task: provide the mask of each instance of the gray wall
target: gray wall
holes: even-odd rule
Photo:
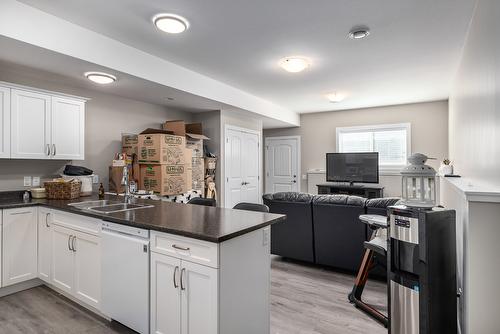
[[[463,54],[450,99],[449,123],[450,133],[450,155],[457,173],[469,177],[500,185],[500,71],[500,45],[498,36],[500,32],[500,2],[496,0],[479,0],[464,48]]]
[[[158,128],[164,120],[183,119],[190,122],[193,114],[180,111],[167,109],[166,107],[142,102],[100,92],[66,86],[54,81],[45,80],[43,72],[34,70],[14,71],[8,68],[0,67],[0,80],[43,89],[91,98],[86,104],[85,135],[85,161],[75,161],[74,164],[85,166],[92,169],[100,177],[100,181],[107,187],[108,181],[108,168],[115,153],[120,152],[122,132],[137,133],[148,127]],[[40,176],[44,178],[51,178],[54,174],[58,174],[68,161],[20,160],[6,160],[0,159],[0,190],[23,189],[23,176]]]
[[[325,169],[325,152],[336,152],[336,127],[398,123],[411,122],[411,137],[412,152],[420,152],[439,159],[435,161],[430,161],[430,164],[437,168],[441,159],[448,157],[448,101],[432,102],[351,110],[317,113],[301,114],[301,127],[282,129],[264,129],[264,137],[301,135],[301,162],[302,176],[310,169]],[[384,196],[400,196],[401,180],[400,175],[381,175],[380,182],[385,188]],[[301,180],[301,191],[307,191],[307,180]]]

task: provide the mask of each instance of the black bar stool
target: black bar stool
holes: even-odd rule
[[[242,202],[237,204],[232,208],[235,209],[244,210],[260,212],[269,213],[269,208],[268,206],[263,204],[251,203]]]
[[[211,198],[193,197],[195,198],[191,198],[187,203],[188,204],[193,204],[198,205],[215,207],[216,206],[216,202],[215,198]]]
[[[387,260],[387,216],[365,214],[359,216],[360,221],[368,225],[373,231],[370,241],[365,241],[364,246],[366,250],[362,261],[352,290],[348,297],[349,301],[384,325],[386,328],[388,325],[388,317],[380,312],[370,305],[362,301],[362,294],[367,282],[369,273],[374,267],[374,257],[375,253],[382,255]]]

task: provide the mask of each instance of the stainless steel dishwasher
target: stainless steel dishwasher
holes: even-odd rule
[[[149,318],[150,272],[149,231],[129,226],[104,222],[102,233],[102,312],[109,317],[140,333],[149,333]]]

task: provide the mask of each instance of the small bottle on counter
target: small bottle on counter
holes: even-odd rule
[[[105,193],[104,188],[102,183],[101,182],[98,190],[98,195],[99,199],[104,199]]]
[[[25,191],[23,195],[23,201],[25,202],[29,202],[30,200],[30,193],[27,191]]]

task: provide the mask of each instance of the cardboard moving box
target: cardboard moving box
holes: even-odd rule
[[[186,163],[185,150],[185,137],[161,133],[155,133],[151,134],[139,134],[139,154],[138,163],[155,163],[173,165]]]
[[[188,188],[188,175],[186,165],[146,164],[140,164],[140,179],[139,188],[142,190],[153,191],[161,196],[168,195],[176,195],[185,193],[189,190],[190,186]]]
[[[186,134],[186,125],[184,121],[182,120],[176,120],[172,121],[167,121],[161,125],[164,130],[170,131],[175,135],[181,136],[185,136]]]
[[[133,154],[137,155],[138,153],[138,135],[136,134],[132,134],[122,133],[122,152],[132,156]]]

